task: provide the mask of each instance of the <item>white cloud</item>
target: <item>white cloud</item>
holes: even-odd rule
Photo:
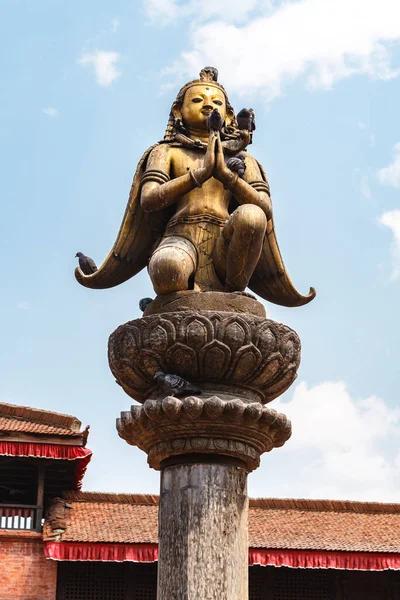
[[[392,256],[392,268],[391,279],[392,281],[397,280],[400,276],[400,209],[396,209],[384,213],[378,220],[379,223],[389,228],[393,234],[393,238],[391,250]]]
[[[179,7],[176,0],[146,0],[144,7],[145,9],[146,15],[151,25],[165,26],[179,17]]]
[[[391,67],[391,51],[393,43],[400,41],[400,3],[396,0],[301,0],[281,3],[272,11],[269,3],[262,13],[242,25],[234,24],[230,16],[237,8],[228,8],[218,20],[202,23],[193,19],[190,37],[191,45],[172,66],[179,78],[193,76],[204,64],[214,64],[220,69],[222,82],[231,90],[248,95],[252,93],[262,93],[270,99],[281,94],[284,86],[300,77],[305,77],[307,85],[312,88],[330,89],[336,82],[354,75],[366,75],[376,79],[387,79],[397,76],[400,71]],[[213,15],[213,3],[209,2],[209,17]],[[254,3],[245,3],[247,10]],[[167,3],[157,1],[165,8]],[[173,1],[173,11],[177,8]]]
[[[381,398],[374,396],[363,399],[352,398],[345,384],[341,382],[325,382],[310,388],[306,383],[300,383],[295,389],[291,400],[287,402],[279,400],[274,407],[284,412],[292,420],[293,432],[291,440],[279,452],[286,453],[286,461],[290,466],[296,487],[296,496],[388,501],[398,499],[398,486],[400,482],[400,460],[397,455],[400,411],[389,407]],[[384,444],[393,440],[397,452],[390,454],[390,450],[385,451]]]
[[[257,7],[257,0],[242,0],[233,5],[232,0],[202,0],[202,3],[195,0],[190,0],[182,3],[177,0],[146,0],[144,7],[149,23],[154,26],[166,26],[173,22],[180,21],[187,18],[191,18],[195,22],[200,22],[214,18],[222,18],[227,21],[232,22],[240,22],[247,18],[248,14]],[[270,6],[270,2],[264,2],[264,7]]]
[[[380,182],[384,185],[389,185],[400,189],[400,142],[394,145],[393,152],[393,159],[392,163],[378,171],[378,177]]]
[[[51,117],[54,117],[58,116],[58,110],[54,107],[47,107],[42,109],[42,112],[47,115]]]
[[[119,27],[120,23],[118,19],[114,18],[111,22],[111,31],[112,33],[116,33],[116,32]]]
[[[113,81],[119,77],[121,73],[117,70],[116,65],[120,57],[119,53],[112,51],[107,51],[97,50],[92,53],[86,53],[79,59],[78,63],[84,67],[92,65],[95,71],[96,80],[99,85],[106,87],[112,84]]]

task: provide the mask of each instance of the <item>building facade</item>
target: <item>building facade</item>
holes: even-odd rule
[[[81,431],[81,424],[76,417],[0,403],[0,600],[157,600],[157,533],[158,497],[153,495],[113,494],[80,491],[83,477],[92,453],[86,446],[88,429]],[[400,600],[400,505],[394,504],[266,498],[250,500],[249,519],[249,600]]]

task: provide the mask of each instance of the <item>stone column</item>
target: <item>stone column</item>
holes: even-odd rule
[[[300,342],[296,333],[284,325],[265,318],[264,308],[257,301],[238,295],[215,292],[189,293],[179,297],[157,299],[143,317],[119,327],[109,338],[109,365],[117,381],[129,395],[139,402],[116,421],[120,437],[146,451],[150,467],[161,471],[161,486],[159,520],[159,561],[158,600],[248,600],[247,474],[258,467],[261,454],[283,445],[292,433],[287,417],[264,405],[285,391],[295,379],[300,359]],[[178,398],[166,395],[155,386],[154,374],[159,371],[179,375],[196,384],[201,390],[200,394]]]
[[[193,463],[166,467],[162,469],[159,517],[159,545],[158,600],[184,599],[191,600],[205,599],[240,600],[248,598],[248,527],[247,471],[241,466],[222,464]]]

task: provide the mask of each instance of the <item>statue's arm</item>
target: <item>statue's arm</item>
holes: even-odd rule
[[[215,139],[210,136],[210,140],[204,160],[204,166],[197,169],[189,171],[187,174],[171,179],[170,175],[171,171],[171,152],[168,145],[160,145],[153,149],[149,157],[145,173],[142,180],[141,201],[141,205],[144,211],[149,212],[157,211],[167,207],[176,202],[178,198],[190,192],[196,187],[201,187],[203,183],[212,176],[214,165]]]
[[[264,181],[257,162],[252,156],[247,155],[245,161],[246,165],[246,169],[243,180],[236,175],[232,173],[231,183],[227,185],[239,204],[254,204],[260,207],[264,212],[269,220],[272,214],[272,207],[268,182]]]
[[[268,183],[264,179],[257,162],[252,156],[247,154],[245,158],[246,170],[242,180],[237,173],[230,170],[226,164],[220,137],[218,136],[216,144],[216,158],[214,176],[223,184],[225,188],[230,190],[239,204],[253,204],[258,206],[263,210],[268,220],[272,218],[272,209]]]

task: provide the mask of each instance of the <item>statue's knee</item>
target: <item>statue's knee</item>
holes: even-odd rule
[[[185,254],[182,250],[169,247],[156,250],[153,254],[148,267],[150,277],[153,283],[154,288],[157,294],[163,294],[188,289],[188,282],[193,270],[191,262],[187,260]]]
[[[237,211],[237,223],[241,229],[245,232],[252,232],[257,231],[264,232],[266,228],[267,223],[267,219],[265,214],[263,210],[257,205],[248,204],[238,207]]]

